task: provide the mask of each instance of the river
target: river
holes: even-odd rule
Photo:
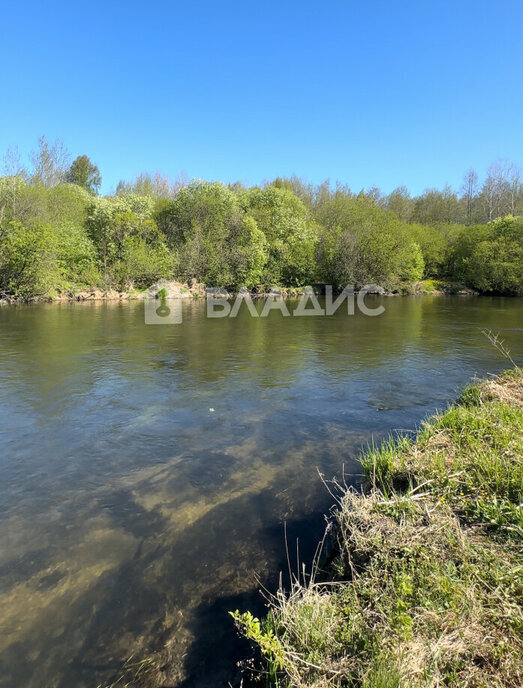
[[[485,328],[501,333],[514,358],[523,358],[523,299],[426,296],[374,298],[386,308],[381,316],[348,315],[343,307],[333,317],[285,317],[274,311],[266,318],[252,318],[243,305],[236,318],[207,318],[204,302],[183,301],[183,321],[176,325],[145,325],[143,302],[15,305],[0,309],[0,685],[10,688],[93,688],[109,684],[126,656],[149,657],[163,647],[165,685],[192,688],[224,684],[234,674],[239,648],[227,610],[261,607],[258,580],[274,588],[279,570],[286,567],[283,523],[287,524],[292,566],[296,566],[296,539],[300,558],[308,563],[324,524],[322,515],[333,502],[318,474],[358,482],[357,452],[393,431],[411,432],[426,415],[447,405],[472,376],[498,372],[509,365],[481,333]]]

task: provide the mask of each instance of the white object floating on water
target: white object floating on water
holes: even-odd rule
[[[215,409],[211,407],[210,409],[209,407],[209,412],[214,412],[215,410]]]

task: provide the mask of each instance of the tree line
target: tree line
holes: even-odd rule
[[[61,141],[51,144],[42,136],[27,168],[14,150],[8,151],[0,183],[0,293],[25,298],[71,293],[90,288],[129,290],[145,288],[161,277],[188,281],[193,279],[211,286],[263,290],[271,286],[297,287],[324,282],[339,287],[377,283],[391,290],[404,290],[423,279],[458,282],[486,293],[523,294],[523,194],[519,169],[512,163],[498,162],[490,167],[482,184],[473,169],[467,172],[459,194],[447,186],[442,190],[430,189],[413,198],[403,186],[386,195],[376,188],[356,192],[339,183],[309,184],[296,177],[281,178],[253,187],[179,178],[174,181],[161,175],[141,174],[131,182],[121,181],[112,195],[98,196],[102,180],[98,167],[84,154],[72,161]]]

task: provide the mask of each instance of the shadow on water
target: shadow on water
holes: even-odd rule
[[[249,642],[237,635],[234,630],[229,612],[238,609],[251,611],[254,615],[261,616],[265,608],[260,594],[256,590],[242,594],[225,596],[203,603],[195,610],[194,619],[190,625],[192,634],[198,638],[190,647],[183,661],[185,677],[179,684],[170,684],[179,688],[198,688],[211,685],[216,687],[221,686],[238,685],[241,679],[238,667],[239,662],[250,654]]]
[[[266,611],[266,601],[260,589],[276,592],[279,582],[279,572],[281,572],[284,586],[289,582],[288,564],[284,541],[283,525],[279,523],[263,529],[259,536],[259,545],[267,547],[272,546],[274,557],[270,571],[259,582],[259,586],[246,592],[206,599],[196,608],[189,626],[191,633],[195,639],[191,644],[183,660],[183,671],[185,678],[177,684],[177,688],[204,688],[209,685],[218,686],[226,686],[239,681],[238,663],[248,655],[249,644],[235,633],[232,620],[228,612],[236,610],[245,611],[249,610],[255,615],[262,616]],[[289,544],[289,556],[293,573],[304,563],[309,572],[317,545],[323,534],[326,520],[318,513],[314,513],[300,519],[294,519],[286,522],[287,539]],[[296,543],[299,543],[299,564],[296,553]],[[274,542],[280,544],[275,549]]]
[[[155,656],[162,669],[149,677],[144,685],[175,686],[189,688],[228,685],[238,671],[237,662],[246,655],[247,644],[236,635],[229,611],[250,609],[253,613],[263,614],[264,600],[259,591],[260,586],[273,591],[277,590],[279,571],[283,573],[284,585],[288,578],[283,522],[275,517],[281,507],[272,490],[264,490],[253,499],[242,497],[215,508],[183,533],[172,547],[158,546],[145,553],[144,540],[132,560],[121,565],[117,573],[108,574],[99,580],[95,589],[90,591],[89,599],[103,600],[84,629],[85,637],[58,685],[62,688],[86,684],[95,675],[102,681],[112,674],[115,681],[119,675],[117,668],[122,657],[115,648],[125,649],[122,639],[114,636],[114,629],[124,629],[127,639],[147,636],[149,643],[141,646],[137,657]],[[298,542],[300,562],[310,563],[326,524],[322,512],[317,511],[285,522],[293,571],[297,570],[296,547]],[[229,539],[219,554],[216,550],[216,523]],[[156,578],[149,580],[143,573],[159,562],[161,566],[158,576],[162,583],[155,586]],[[77,609],[71,609],[72,615],[81,614],[85,601],[79,600]],[[165,580],[172,582],[172,589],[165,593]],[[332,500],[325,494],[323,502],[326,508]],[[190,583],[185,582],[190,570]]]

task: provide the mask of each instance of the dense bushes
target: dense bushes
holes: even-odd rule
[[[489,224],[464,228],[456,237],[449,249],[449,257],[448,272],[473,287],[483,292],[518,294],[523,292],[523,218],[509,216],[495,220]]]
[[[150,198],[130,194],[123,197],[92,199],[87,208],[86,227],[90,237],[97,248],[98,258],[104,286],[116,286],[120,288],[144,287],[161,277],[172,276],[175,264],[175,257],[168,249],[165,237],[152,217],[153,203]]]
[[[424,270],[424,258],[419,244],[415,240],[407,225],[401,222],[395,214],[379,207],[370,199],[365,197],[338,196],[322,205],[318,213],[318,218],[323,228],[317,254],[317,258],[322,280],[341,288],[349,284],[359,286],[370,283],[377,283],[393,288],[422,278]]]
[[[160,203],[156,215],[159,224],[163,229],[170,247],[179,257],[179,275],[185,279],[195,278],[208,284],[238,287],[254,287],[262,283],[264,266],[267,260],[267,239],[252,216],[248,215],[237,194],[222,184],[196,181],[178,192],[172,202]]]
[[[377,190],[354,195],[346,187],[310,186],[294,178],[252,188],[196,181],[161,195],[153,191],[161,184],[152,185],[142,195],[120,188],[118,195],[99,198],[81,186],[63,182],[48,186],[26,175],[0,178],[0,292],[22,297],[70,292],[88,287],[128,289],[145,287],[160,277],[197,280],[213,286],[260,289],[275,285],[294,287],[321,282],[339,287],[377,283],[394,290],[425,278],[457,281],[486,293],[522,294],[523,254],[523,218],[509,215],[486,224],[464,225],[452,221],[460,207],[451,192],[428,192],[414,201],[400,188],[384,201]],[[442,212],[449,221],[441,222]]]
[[[264,188],[253,188],[241,195],[245,207],[262,231],[268,243],[268,257],[264,272],[264,282],[269,283],[280,283],[291,286],[299,286],[315,280],[314,249],[319,236],[312,222],[312,218],[302,202],[290,190],[271,185]]]

